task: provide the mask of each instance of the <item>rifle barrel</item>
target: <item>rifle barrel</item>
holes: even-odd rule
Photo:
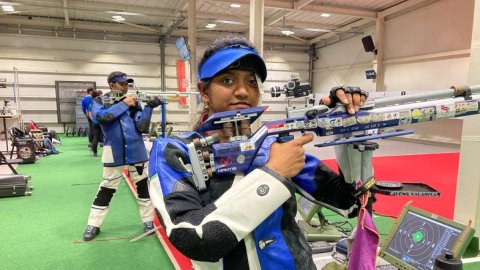
[[[480,85],[476,85],[474,86],[467,86],[459,87],[453,86],[450,88],[445,90],[441,90],[424,93],[419,94],[399,96],[382,98],[374,100],[374,107],[376,108],[388,106],[408,103],[425,101],[435,99],[441,99],[462,96],[469,92],[471,94],[480,94]]]

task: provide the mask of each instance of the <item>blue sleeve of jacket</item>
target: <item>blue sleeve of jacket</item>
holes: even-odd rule
[[[148,133],[149,131],[150,123],[153,111],[153,108],[146,106],[142,109],[142,108],[139,102],[137,102],[136,105],[135,110],[134,108],[135,114],[134,119],[137,130],[138,130],[142,133]]]
[[[348,215],[356,215],[356,206],[358,199],[353,195],[355,188],[350,184],[345,182],[343,175],[339,175],[313,155],[306,154],[305,166],[292,180],[304,190],[313,196],[317,200],[329,205],[340,213],[348,213]]]
[[[108,108],[105,108],[100,98],[96,98],[92,107],[92,114],[94,114],[97,120],[100,124],[108,124],[113,121],[122,114],[129,109],[129,107],[126,103],[122,102],[119,102],[115,104]]]

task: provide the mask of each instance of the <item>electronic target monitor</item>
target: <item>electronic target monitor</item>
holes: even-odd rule
[[[300,214],[305,221],[307,223],[311,223],[310,222],[315,215],[316,214],[321,210],[321,206],[310,201],[304,197],[303,196],[299,196],[297,203],[297,209]]]
[[[423,270],[432,269],[437,256],[441,255],[448,251],[452,252],[455,258],[461,258],[474,234],[474,229],[470,227],[414,207],[410,205],[406,205],[390,231],[379,252],[379,256],[393,265],[401,269]]]

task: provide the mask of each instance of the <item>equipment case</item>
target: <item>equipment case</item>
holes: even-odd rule
[[[32,194],[31,190],[34,189],[28,185],[28,180],[30,180],[30,176],[21,175],[17,174],[11,175],[0,175],[0,197],[6,197],[23,196]]]

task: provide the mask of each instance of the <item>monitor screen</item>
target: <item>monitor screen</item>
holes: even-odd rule
[[[366,78],[369,79],[374,79],[376,78],[376,74],[375,70],[367,70],[365,71],[366,75]]]
[[[304,220],[309,224],[314,215],[318,213],[320,210],[321,206],[312,202],[311,202],[307,199],[305,197],[299,196],[298,200],[297,201],[297,209],[300,214]]]
[[[411,265],[417,269],[433,269],[433,265],[436,257],[451,249],[460,235],[461,230],[428,219],[412,212],[408,212],[389,245],[386,250],[391,255]]]
[[[409,206],[402,213],[394,225],[380,251],[380,256],[389,262],[396,266],[401,266],[400,269],[417,269],[422,270],[433,269],[434,262],[436,257],[443,254],[448,250],[457,256],[461,256],[473,234],[473,229],[469,228],[464,225],[422,210]]]
[[[180,57],[182,61],[188,61],[190,58],[190,52],[186,43],[184,37],[181,37],[176,40],[176,47]]]

